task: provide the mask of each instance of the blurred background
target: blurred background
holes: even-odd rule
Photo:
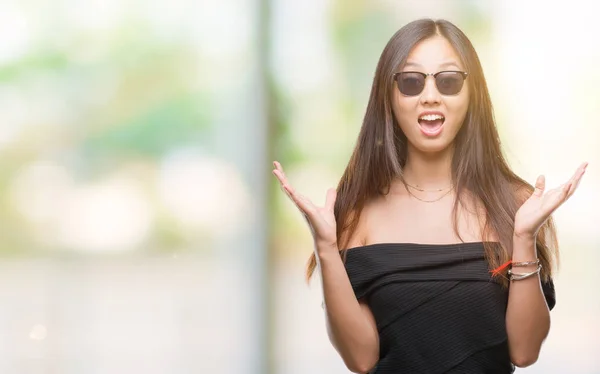
[[[595,144],[599,141],[600,29],[596,2],[580,0],[550,2],[421,0],[417,1],[255,0],[2,0],[0,15],[0,373],[52,374],[148,373],[291,374],[348,372],[326,337],[318,276],[309,285],[304,280],[305,263],[313,249],[310,233],[300,214],[280,190],[271,172],[272,159],[281,161],[293,186],[321,205],[327,188],[336,186],[349,158],[360,127],[378,57],[392,34],[406,23],[420,17],[445,18],[457,24],[470,37],[482,59],[506,153],[514,169],[531,183],[543,172],[550,187],[562,184],[583,160],[591,163],[577,193],[556,213],[563,263],[555,280],[558,302],[552,313],[552,329],[537,363],[522,373],[600,373],[600,230],[600,150]]]

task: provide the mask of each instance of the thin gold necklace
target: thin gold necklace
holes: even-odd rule
[[[450,189],[439,197],[433,200],[427,200],[420,198],[415,195],[408,189],[407,190],[409,194],[418,200],[428,203],[432,203],[440,200],[447,195],[454,189],[452,188],[450,188]]]
[[[430,190],[420,188],[417,184],[417,186],[414,186],[405,182],[405,184],[409,187],[410,187],[419,191],[426,192],[440,192],[453,187],[453,185],[451,185],[447,187],[439,189],[428,189]]]

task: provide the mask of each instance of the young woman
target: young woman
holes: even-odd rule
[[[546,191],[544,176],[539,176],[534,187],[514,174],[503,156],[486,83],[477,54],[465,34],[449,21],[418,20],[403,27],[388,42],[379,60],[366,113],[354,152],[336,190],[329,189],[324,207],[317,207],[291,187],[279,162],[274,162],[274,173],[284,190],[306,218],[314,236],[315,250],[309,263],[308,276],[318,267],[321,274],[328,335],[350,371],[360,373],[511,373],[536,361],[550,326],[550,312],[555,303],[552,269],[559,253],[551,214],[574,193],[587,166],[584,162],[569,180],[557,188]]]

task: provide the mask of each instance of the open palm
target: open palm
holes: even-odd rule
[[[334,213],[334,207],[337,194],[335,189],[331,188],[327,191],[325,206],[321,207],[316,206],[307,198],[296,191],[288,182],[282,167],[280,163],[276,161],[273,164],[275,168],[273,172],[280,182],[280,186],[304,216],[311,230],[315,243],[320,246],[323,245],[328,248],[333,248],[337,246],[336,225]]]
[[[567,182],[560,186],[544,193],[545,187],[545,177],[541,174],[537,179],[534,191],[527,201],[520,207],[515,216],[515,234],[521,236],[526,236],[535,237],[540,228],[553,212],[569,198],[575,192],[584,173],[587,167],[587,162],[583,162],[571,178]]]

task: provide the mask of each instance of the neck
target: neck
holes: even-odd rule
[[[445,188],[452,185],[452,180],[451,167],[453,152],[453,147],[451,146],[440,152],[432,153],[424,153],[416,149],[409,144],[407,156],[407,161],[403,169],[404,181],[413,186],[418,186],[425,189]]]

